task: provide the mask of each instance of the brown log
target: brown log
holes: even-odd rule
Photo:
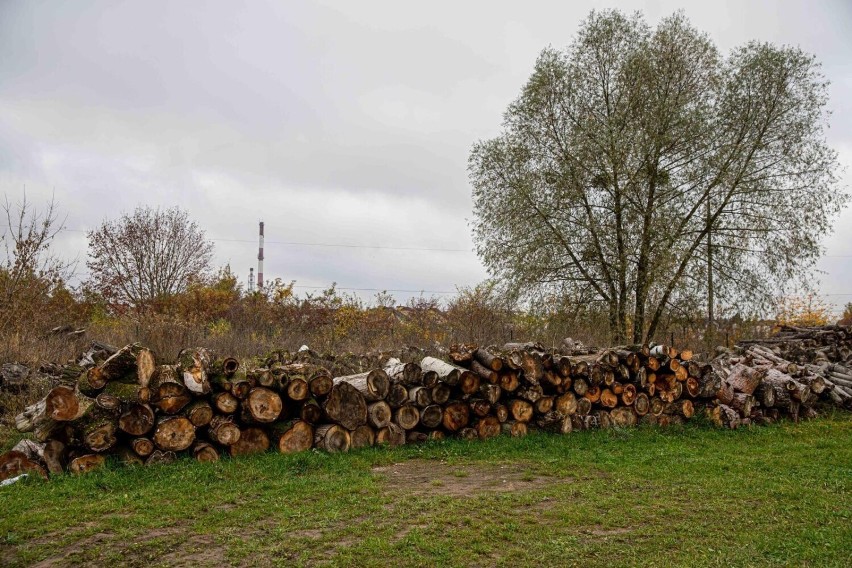
[[[420,386],[416,386],[409,389],[408,393],[409,397],[409,402],[420,408],[424,408],[432,403],[431,391],[425,387]]]
[[[735,393],[733,399],[731,400],[730,407],[740,412],[741,416],[746,417],[750,415],[753,406],[755,402],[754,396],[743,393]]]
[[[451,432],[457,432],[468,425],[470,418],[470,409],[468,404],[463,402],[451,402],[444,407],[442,422],[444,428]],[[531,413],[531,405],[530,407],[530,415]]]
[[[470,441],[474,440],[478,438],[478,433],[476,429],[472,427],[465,427],[458,431],[457,437],[461,439]]]
[[[424,432],[416,431],[407,431],[406,434],[406,443],[411,444],[418,444],[427,442],[430,439],[428,434]]]
[[[572,392],[568,392],[556,398],[554,405],[554,409],[561,414],[565,416],[573,415],[577,411],[578,403],[577,399]]]
[[[219,413],[226,414],[233,414],[239,409],[239,400],[229,392],[220,392],[213,395],[213,405]]]
[[[579,377],[573,380],[572,387],[575,393],[579,396],[584,396],[588,392],[590,387],[587,381],[581,377]]]
[[[515,421],[528,423],[533,417],[534,411],[532,404],[525,400],[521,399],[514,399],[509,401],[509,408],[511,416]]]
[[[495,404],[493,408],[495,417],[502,423],[508,421],[509,415],[509,410],[507,406],[503,404],[499,403]]]
[[[172,365],[159,365],[150,379],[151,397],[151,404],[162,412],[168,414],[177,414],[193,399],[189,390],[179,378],[177,367]]]
[[[563,379],[571,377],[572,365],[570,358],[566,356],[561,356],[554,359],[554,366],[558,373]]]
[[[443,410],[437,403],[424,408],[420,413],[420,425],[425,428],[432,429],[439,427],[441,425],[443,418]]]
[[[393,408],[397,408],[408,401],[408,390],[404,384],[400,383],[394,383],[390,385],[388,395],[385,401]],[[448,397],[449,395],[449,389],[448,391]]]
[[[772,384],[766,383],[762,383],[753,394],[762,407],[768,409],[774,407],[776,403],[775,392]]]
[[[277,448],[280,453],[294,453],[308,450],[313,446],[315,437],[314,427],[309,423],[302,420],[296,420],[282,425],[282,431],[277,440]]]
[[[534,404],[534,411],[539,414],[544,414],[550,412],[553,408],[555,400],[555,397],[551,396],[543,396],[537,400]]]
[[[117,397],[106,392],[102,392],[96,396],[95,403],[98,407],[104,410],[117,412],[121,409],[122,401]]]
[[[514,421],[508,421],[501,424],[501,433],[514,437],[523,437],[527,435],[528,431],[527,423]]]
[[[403,445],[406,443],[406,432],[395,423],[391,422],[388,426],[379,430],[376,435],[376,445],[382,445],[387,444],[393,447]]]
[[[637,394],[636,387],[632,384],[624,384],[621,395],[621,401],[625,406],[629,406],[633,404],[636,398]]]
[[[494,384],[489,384],[488,383],[480,385],[479,395],[492,404],[496,404],[500,400],[502,393],[502,389],[498,385]]]
[[[638,417],[632,406],[630,407],[618,407],[611,410],[609,414],[615,426],[622,427],[635,426],[638,422]]]
[[[644,393],[638,393],[635,400],[633,405],[634,409],[638,416],[643,416],[649,413],[650,407],[650,401],[648,395]]]
[[[600,401],[601,395],[603,391],[599,386],[590,386],[584,396],[584,398],[588,399],[591,403],[596,403]]]
[[[497,384],[499,380],[499,375],[497,371],[489,368],[475,360],[471,364],[471,371],[483,380],[484,380],[491,384]]]
[[[367,422],[367,406],[363,394],[354,386],[346,381],[337,381],[324,404],[324,410],[327,416],[346,430],[353,430]]]
[[[431,393],[431,398],[434,403],[441,405],[446,403],[449,399],[452,393],[450,386],[443,382],[439,382],[432,388]]]
[[[309,389],[312,396],[319,397],[326,396],[331,390],[333,386],[333,378],[329,375],[321,374],[316,376],[315,376],[309,380]]]
[[[665,403],[657,397],[650,398],[649,408],[651,413],[656,416],[662,415],[665,408]]]
[[[561,434],[568,434],[573,430],[572,419],[570,416],[565,416],[555,411],[551,411],[540,416],[536,420],[536,425],[541,429],[545,431]]]
[[[501,426],[499,421],[493,416],[487,416],[480,419],[476,424],[476,430],[480,439],[486,439],[495,437],[500,435],[501,430]]]
[[[23,452],[15,450],[10,451],[0,455],[0,481],[18,476],[24,474],[35,475],[47,480],[47,473],[44,467],[38,461],[34,461]]]
[[[682,399],[666,404],[663,412],[664,414],[680,416],[687,419],[691,418],[694,414],[694,407],[692,401],[688,399]]]
[[[481,418],[486,416],[491,413],[491,403],[483,399],[474,399],[469,401],[469,405],[472,413],[474,417]]]
[[[683,384],[683,390],[686,395],[692,398],[697,398],[701,392],[701,388],[698,380],[693,377],[688,377]]]
[[[367,402],[374,402],[380,400],[384,400],[388,394],[391,382],[386,372],[381,369],[374,369],[364,373],[334,378],[335,385],[345,382],[356,388],[362,395]]]
[[[153,410],[149,405],[138,403],[131,403],[118,419],[118,425],[119,429],[128,434],[135,437],[143,436],[152,430],[155,422],[155,414]]]
[[[280,396],[272,390],[262,387],[254,387],[250,392],[244,403],[244,407],[248,410],[253,421],[259,423],[271,423],[278,419],[283,409],[283,403]]]
[[[418,425],[420,418],[420,411],[414,406],[409,404],[407,405],[403,405],[394,412],[394,422],[405,430],[412,430]]]
[[[172,451],[163,451],[157,449],[152,452],[150,456],[146,459],[145,464],[146,466],[159,465],[167,465],[176,461],[177,457],[176,453]]]
[[[233,418],[229,416],[216,415],[212,418],[208,428],[208,434],[211,440],[221,445],[230,446],[236,443],[241,436],[241,432],[238,426],[233,422]]]
[[[210,403],[205,400],[195,400],[188,405],[184,410],[183,413],[196,428],[207,426],[210,422],[214,413]],[[139,436],[143,434],[135,434]]]
[[[71,461],[68,468],[69,472],[76,475],[88,473],[104,467],[106,463],[106,460],[104,456],[100,454],[88,454],[77,457]]]
[[[729,384],[733,387],[735,391],[747,394],[752,395],[768,372],[764,369],[760,369],[749,367],[741,363],[737,363],[731,370],[725,380]]]
[[[48,419],[56,421],[72,421],[78,419],[91,409],[93,403],[92,399],[88,398],[68,386],[60,385],[51,390],[46,397],[44,411]]]
[[[229,452],[232,457],[249,455],[266,452],[270,446],[270,441],[268,435],[263,429],[256,427],[250,427],[241,430],[239,438],[237,441],[229,446]]]
[[[300,377],[289,377],[283,390],[285,395],[289,400],[298,402],[306,400],[312,395],[308,381]],[[249,395],[251,397],[251,391]]]
[[[135,343],[123,347],[100,364],[89,369],[86,374],[88,382],[93,388],[103,388],[108,382],[113,381],[135,382],[141,386],[147,386],[137,372],[137,357],[141,356],[143,367],[143,375],[151,373],[154,366],[153,353]]]
[[[615,408],[618,403],[618,397],[608,388],[601,390],[600,401],[601,405],[607,408]]]
[[[192,451],[193,458],[197,461],[206,463],[210,463],[218,461],[220,457],[219,451],[212,445],[206,442],[197,441],[193,446]]]
[[[707,415],[710,420],[719,426],[732,429],[736,428],[743,424],[743,422],[738,412],[732,408],[724,404],[720,404],[709,409]]]
[[[481,381],[479,377],[475,374],[469,371],[460,372],[457,388],[458,387],[461,392],[466,395],[470,395],[479,391]]]
[[[515,371],[507,371],[500,375],[500,386],[503,391],[510,392],[514,392],[520,385],[520,381],[518,375]]]
[[[190,447],[195,439],[195,428],[189,419],[181,416],[167,416],[158,420],[153,436],[153,440],[156,446],[164,451],[181,451]]]
[[[130,441],[130,447],[136,454],[143,458],[147,457],[155,450],[155,446],[152,440],[147,438],[137,438]]]
[[[368,405],[367,410],[367,423],[377,430],[386,427],[392,419],[393,415],[391,407],[384,401],[378,401]]]
[[[493,354],[485,348],[480,348],[474,351],[473,355],[477,362],[489,369],[496,372],[502,371],[503,366],[503,360],[498,356]]]
[[[586,398],[578,398],[577,401],[577,408],[575,414],[583,416],[587,415],[591,412],[592,408],[592,403]]]
[[[361,425],[350,433],[350,449],[356,449],[366,447],[370,447],[375,445],[376,433],[369,425]]]
[[[421,369],[421,377],[420,384],[427,388],[432,388],[437,385],[440,379],[436,371],[424,370]]]
[[[314,399],[306,400],[299,411],[299,415],[302,420],[311,424],[319,423],[322,419],[323,415],[323,410],[319,403]]]

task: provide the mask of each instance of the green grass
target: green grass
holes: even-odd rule
[[[50,558],[60,564],[143,565],[473,566],[655,565],[714,566],[749,565],[852,566],[852,418],[845,413],[814,421],[732,431],[715,430],[698,424],[663,431],[648,429],[584,432],[566,436],[532,435],[523,439],[500,438],[486,442],[451,441],[396,449],[369,449],[338,456],[312,452],[288,456],[269,454],[208,465],[185,461],[168,466],[109,469],[81,477],[62,476],[47,483],[32,481],[0,489],[0,564],[26,565]]]

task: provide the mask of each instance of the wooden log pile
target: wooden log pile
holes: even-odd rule
[[[740,341],[734,349],[724,350],[710,363],[719,386],[714,402],[706,408],[709,416],[719,426],[735,428],[741,425],[771,423],[783,418],[795,420],[815,417],[819,408],[828,406],[852,408],[852,328],[837,325],[810,328],[782,326],[777,334],[767,339]]]
[[[664,346],[630,346],[582,356],[567,356],[532,343],[486,348],[473,345],[454,345],[443,359],[408,350],[404,361],[398,357],[349,358],[345,369],[373,367],[341,376],[328,368],[341,368],[340,358],[330,361],[306,349],[293,354],[277,350],[261,360],[240,362],[232,358],[220,358],[205,348],[184,349],[174,362],[159,362],[151,351],[136,343],[78,360],[56,372],[79,373],[74,381],[64,381],[15,418],[16,427],[33,438],[0,458],[0,479],[24,473],[83,473],[103,466],[108,457],[132,464],[167,463],[182,455],[201,461],[216,461],[223,455],[238,456],[271,450],[288,453],[315,448],[332,452],[379,444],[398,445],[455,436],[467,439],[485,439],[504,434],[520,437],[532,429],[563,433],[597,427],[680,423],[694,415],[693,399],[714,388],[705,384],[713,375],[711,367],[693,362],[691,353]]]

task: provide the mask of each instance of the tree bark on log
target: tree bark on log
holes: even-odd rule
[[[277,441],[277,448],[280,453],[294,453],[308,450],[313,446],[315,437],[314,427],[309,423],[302,420],[295,420],[285,425],[284,430],[279,437]]]
[[[182,451],[190,447],[195,440],[195,428],[188,418],[181,416],[168,416],[160,419],[157,424],[153,436],[153,441],[158,448],[164,451]]]
[[[344,381],[335,384],[324,405],[324,411],[331,421],[338,423],[346,430],[353,430],[367,422],[367,407],[365,399],[362,393],[352,385]]]

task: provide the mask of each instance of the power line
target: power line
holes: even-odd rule
[[[393,292],[408,293],[418,293],[441,294],[455,294],[458,292],[452,291],[417,290],[396,289],[374,288],[362,288],[340,287],[335,286],[334,290],[357,291]],[[331,286],[318,286],[294,285],[293,288],[322,289],[327,289]]]

